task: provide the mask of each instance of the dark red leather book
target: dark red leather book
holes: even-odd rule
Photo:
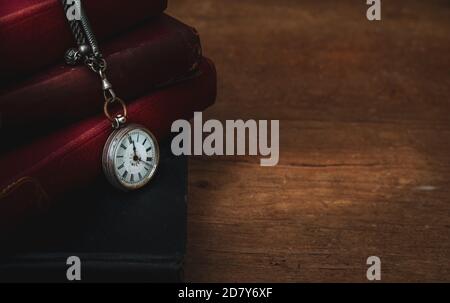
[[[101,160],[103,147],[111,130],[111,123],[101,114],[57,132],[23,148],[10,153],[0,158],[0,231],[9,230],[29,217],[46,209],[54,200],[63,194],[89,184],[102,173],[102,167]],[[216,95],[216,74],[213,63],[206,59],[201,62],[198,74],[190,79],[160,90],[136,100],[128,105],[129,121],[143,125],[152,131],[159,140],[170,132],[172,122],[178,119],[190,119],[195,111],[203,110],[214,102]]]
[[[74,46],[74,41],[60,0],[2,0],[0,6],[0,83],[15,81],[20,77],[38,71],[42,68],[62,61],[65,51],[69,48]],[[128,1],[120,0],[83,0],[83,4],[93,29],[100,42],[119,33],[124,31],[146,19],[160,15],[167,6],[167,0],[132,0]]]
[[[162,15],[135,30],[117,38],[112,41],[101,46],[108,65],[107,75],[114,88],[115,92],[123,99],[128,100],[147,93],[156,87],[170,83],[184,77],[195,69],[201,59],[201,49],[199,37],[194,29],[166,15]],[[14,137],[30,136],[39,134],[52,129],[56,129],[66,124],[97,113],[102,110],[104,99],[102,91],[100,77],[83,65],[72,67],[61,64],[27,81],[5,89],[0,93],[1,135],[7,137],[14,133]]]

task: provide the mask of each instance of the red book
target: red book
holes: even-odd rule
[[[7,231],[19,224],[29,217],[46,209],[55,199],[70,191],[89,184],[102,173],[102,167],[101,160],[103,147],[111,131],[111,124],[103,115],[99,114],[37,141],[19,150],[13,152],[0,158],[0,225],[0,231]],[[201,111],[213,103],[216,96],[216,76],[214,65],[206,59],[200,63],[199,74],[190,79],[160,90],[136,100],[128,105],[129,117],[129,122],[143,125],[153,132],[159,140],[170,132],[172,122],[178,119],[190,119],[195,111]]]
[[[101,46],[108,65],[107,75],[116,93],[125,101],[144,95],[156,87],[170,83],[184,77],[196,69],[201,58],[201,49],[199,37],[194,29],[166,15],[164,15],[149,22],[135,30],[117,38],[112,41]],[[15,137],[25,135],[41,134],[49,129],[54,129],[69,123],[101,112],[104,100],[100,78],[84,65],[73,67],[61,64],[36,76],[29,80],[3,90],[0,94],[0,101],[1,123],[0,134],[5,138],[13,133]]]
[[[62,7],[61,0],[2,0],[0,6],[0,84],[9,81],[16,81],[18,77],[32,73],[57,62],[61,62],[67,49],[75,45],[74,40],[67,21],[66,15]],[[83,0],[83,5],[95,33],[100,42],[141,22],[146,19],[160,15],[167,6],[167,0],[126,1],[120,0]]]

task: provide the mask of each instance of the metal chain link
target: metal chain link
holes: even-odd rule
[[[84,64],[94,72],[98,74],[102,83],[103,94],[105,99],[104,108],[104,112],[106,116],[112,123],[113,128],[117,129],[126,123],[127,115],[127,110],[126,105],[122,99],[118,98],[113,88],[106,75],[107,64],[98,47],[95,36],[92,31],[87,17],[79,0],[80,6],[80,12],[81,20],[76,20],[68,21],[76,42],[78,45],[78,49],[69,49],[66,53],[65,57],[67,63],[73,65],[84,61]],[[109,105],[114,103],[119,103],[122,108],[122,112],[112,116],[109,111]],[[66,14],[71,5],[69,5],[67,0],[61,0]]]
[[[84,35],[83,34],[83,30],[79,23],[81,21],[79,20],[68,20],[71,30],[78,45],[84,45],[87,43]],[[64,10],[66,14],[68,10],[71,6],[72,5],[69,5],[67,0],[61,0]]]

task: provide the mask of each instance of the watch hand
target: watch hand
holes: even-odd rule
[[[133,160],[139,162],[139,157],[137,155],[137,151],[136,149],[134,140],[130,137],[132,136],[129,136],[129,140],[130,140],[133,146],[133,154],[134,152]]]
[[[151,162],[149,162],[142,160],[139,156],[138,161],[138,162],[142,162],[148,164],[148,165],[152,165]]]
[[[130,135],[129,139],[131,142],[133,146],[134,155],[136,156],[136,149],[134,140],[131,138],[131,137]]]

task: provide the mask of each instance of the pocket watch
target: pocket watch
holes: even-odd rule
[[[158,166],[159,160],[159,148],[157,140],[151,132],[142,126],[135,124],[130,124],[112,132],[107,141],[104,147],[102,161],[104,173],[111,184],[120,189],[127,190],[131,190],[140,188],[146,185],[154,176]]]
[[[100,77],[104,98],[104,113],[107,119],[111,122],[113,130],[105,144],[102,156],[102,165],[104,173],[107,179],[113,186],[126,191],[138,189],[146,185],[154,176],[157,170],[160,156],[158,142],[153,134],[143,126],[136,124],[127,124],[127,108],[125,102],[116,95],[111,84],[108,80],[106,74],[107,64],[101,53],[80,0],[78,8],[80,12],[80,19],[68,20],[69,24],[78,46],[67,51],[65,57],[67,64],[74,65],[82,62]],[[121,105],[121,110],[116,114],[110,114],[110,107],[114,105]],[[61,0],[66,14],[70,6],[67,1]]]

